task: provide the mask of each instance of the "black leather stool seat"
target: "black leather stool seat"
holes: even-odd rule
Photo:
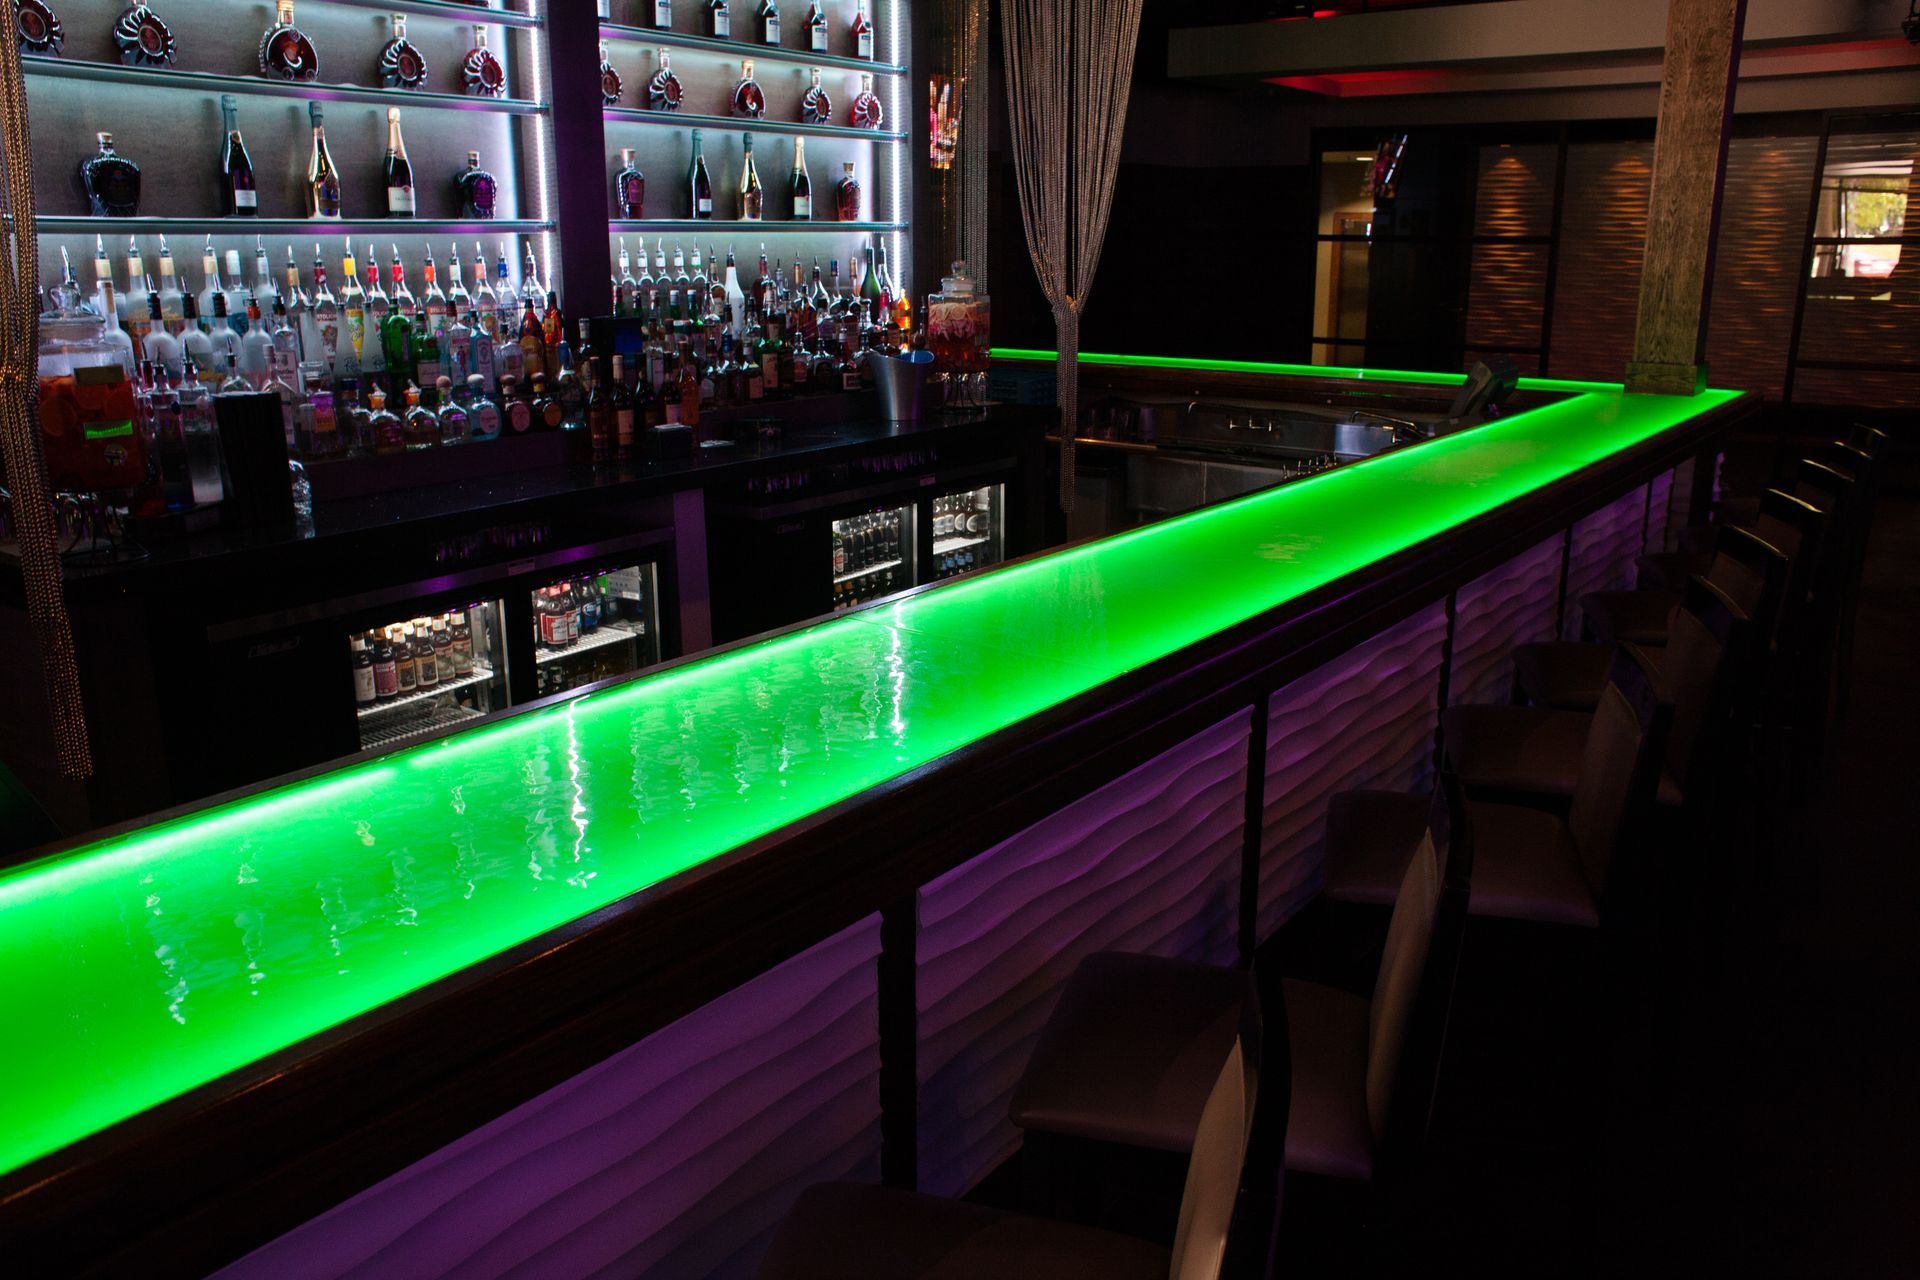
[[[897,1280],[1165,1280],[1171,1269],[1171,1253],[1149,1242],[1081,1226],[1008,1213],[960,1201],[855,1183],[824,1183],[804,1192],[777,1232],[760,1280],[844,1280],[853,1275]]]
[[[1518,645],[1513,651],[1515,690],[1521,698],[1533,706],[1566,711],[1590,711],[1597,703],[1609,669],[1612,646],[1604,643],[1547,641]]]
[[[1010,1102],[1010,1119],[1021,1128],[1180,1153],[1190,1153],[1201,1113],[1240,1028],[1243,1008],[1252,990],[1248,973],[1234,969],[1131,953],[1104,952],[1091,955],[1076,968],[1046,1025]]]

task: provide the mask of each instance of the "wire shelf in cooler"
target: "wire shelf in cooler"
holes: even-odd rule
[[[619,234],[633,233],[686,234],[703,231],[733,235],[799,233],[831,234],[836,233],[882,233],[905,230],[907,224],[896,222],[854,222],[823,220],[798,221],[782,220],[749,221],[701,219],[647,219],[643,220],[611,220],[608,225],[610,233]]]
[[[481,236],[536,233],[552,230],[552,222],[511,219],[488,220],[396,218],[363,220],[251,217],[184,218],[178,217],[99,217],[87,215],[41,215],[36,218],[37,230],[44,234],[76,234],[101,233],[192,235],[314,235],[385,238],[397,235],[444,234]]]
[[[438,683],[411,693],[358,708],[357,713],[362,721],[376,720],[400,710],[423,703],[441,695],[491,681],[495,673],[489,668],[476,664],[472,675]]]
[[[361,736],[361,747],[363,751],[390,747],[482,718],[486,713],[470,707],[454,705],[437,710],[422,720],[410,720],[394,725],[363,729]]]
[[[640,108],[608,107],[602,112],[607,121],[671,125],[676,124],[707,129],[749,131],[759,134],[817,136],[886,142],[904,140],[905,132],[855,128],[848,126],[809,123],[775,119],[704,115],[685,112],[658,111]]]
[[[559,661],[601,648],[628,641],[639,641],[645,633],[619,624],[603,624],[596,631],[582,635],[570,646],[558,649],[541,646],[536,656],[536,661],[541,664]]]
[[[789,46],[772,46],[752,41],[726,40],[668,30],[601,22],[601,36],[607,40],[635,42],[655,46],[698,50],[741,58],[868,72],[878,75],[904,75],[907,68],[898,65],[866,60],[843,54],[821,53]]]
[[[261,77],[156,68],[133,67],[75,59],[36,56],[21,59],[29,76],[195,91],[211,94],[227,93],[315,100],[378,104],[423,109],[465,110],[527,115],[547,112],[547,104],[523,99],[479,97],[456,94],[342,84],[274,80]]]
[[[981,535],[942,539],[935,541],[934,550],[936,555],[944,554],[984,544],[991,541],[991,535]]]
[[[544,21],[541,17],[510,8],[491,8],[464,0],[328,0],[333,4],[457,20],[466,23],[480,23],[523,28],[542,26]]]
[[[836,584],[855,580],[898,567],[903,563],[900,559],[893,559],[835,576],[833,580]]]

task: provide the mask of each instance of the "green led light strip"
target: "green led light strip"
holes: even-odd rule
[[[1738,393],[1715,391],[1690,399],[1627,395],[1599,389],[1485,426],[972,579],[388,756],[63,853],[0,877],[0,1019],[13,1049],[0,1057],[0,1170],[11,1169],[1062,702],[1728,402]],[[1329,373],[1290,366],[1235,366],[1250,372]],[[1369,374],[1383,380],[1451,381],[1451,376]]]

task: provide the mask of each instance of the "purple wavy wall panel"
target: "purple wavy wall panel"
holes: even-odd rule
[[[1460,588],[1457,593],[1453,656],[1449,688],[1450,705],[1509,702],[1512,682],[1510,651],[1515,644],[1553,639],[1556,635],[1562,537],[1554,536]]]
[[[1636,585],[1635,560],[1642,550],[1646,513],[1647,490],[1643,486],[1574,524],[1567,566],[1566,607],[1563,638],[1574,639],[1580,637],[1582,624],[1578,607],[1579,598],[1590,592],[1631,589]]]
[[[1677,472],[1669,471],[1656,476],[1650,483],[1650,495],[1646,536],[1646,549],[1651,552],[1660,552],[1673,549],[1668,535],[1676,534],[1680,524],[1674,520],[1674,509]]]
[[[218,1272],[219,1280],[315,1280],[319,1278],[576,1277],[744,1278],[753,1275],[772,1229],[801,1190],[816,1181],[842,1177],[878,1179],[879,1128],[876,968],[879,917],[873,916],[804,952]]]
[[[1247,714],[1223,721],[929,883],[920,891],[918,968],[920,1186],[939,1195],[961,1195],[1019,1147],[1018,1131],[1006,1120],[1009,1097],[1062,984],[1080,959],[1095,950],[1118,949],[1226,963],[1233,960],[1250,723]]]
[[[1438,678],[1445,634],[1445,606],[1436,603],[1277,691],[1270,700],[1264,790],[1259,928],[1262,939],[1270,935],[1317,890],[1322,874],[1325,808],[1332,793],[1352,788],[1423,789],[1429,785],[1438,708]]]

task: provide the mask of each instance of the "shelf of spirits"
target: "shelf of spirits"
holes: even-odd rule
[[[28,57],[21,60],[28,76],[129,85],[215,94],[226,93],[343,102],[397,105],[410,109],[440,109],[536,116],[548,112],[548,104],[520,99],[301,81],[146,67],[134,67],[62,58]]]
[[[532,28],[542,25],[543,18],[513,9],[489,7],[474,0],[326,0],[331,4],[351,7],[366,8],[389,13],[405,13],[453,20],[465,23],[481,22],[510,27]]]
[[[553,229],[550,222],[521,219],[476,220],[456,219],[395,218],[355,220],[312,218],[277,218],[234,216],[207,218],[143,217],[116,218],[85,215],[41,215],[35,220],[41,234],[78,234],[199,236],[258,235],[302,237],[317,234],[330,237],[373,238],[383,241],[395,235],[452,234],[464,237],[539,233]],[[856,229],[853,224],[826,224]]]
[[[697,219],[649,219],[645,220],[614,220],[609,222],[609,230],[616,234],[658,234],[690,235],[702,233],[748,236],[758,234],[804,233],[831,234],[836,232],[859,233],[886,233],[905,230],[907,224],[891,222],[845,222],[829,220],[784,220],[772,219],[752,221]],[[83,218],[75,221],[97,225],[102,220]]]
[[[676,125],[724,130],[749,130],[759,135],[786,136],[800,135],[887,142],[903,141],[906,136],[905,132],[808,123],[767,117],[753,118],[693,114],[675,111],[658,111],[641,108],[606,107],[603,114],[608,121],[653,124]]]
[[[484,665],[476,664],[470,675],[440,682],[403,695],[390,698],[357,708],[357,714],[362,721],[376,720],[405,709],[417,710],[419,706],[440,696],[492,681],[495,673]],[[367,731],[369,735],[378,735],[388,730],[376,728]],[[410,730],[412,725],[402,726]]]
[[[644,43],[649,45],[704,51],[735,59],[746,56],[762,60],[873,73],[877,75],[905,75],[907,69],[903,66],[866,60],[849,55],[810,51],[798,46],[772,46],[748,39],[720,39],[675,31],[602,22],[600,31],[603,39]]]
[[[835,576],[833,580],[835,584],[847,583],[899,568],[903,562],[899,559],[891,559]]]
[[[536,653],[536,663],[543,664],[561,661],[608,646],[644,639],[644,624],[601,623],[596,630],[583,633],[563,647],[539,646]]]

